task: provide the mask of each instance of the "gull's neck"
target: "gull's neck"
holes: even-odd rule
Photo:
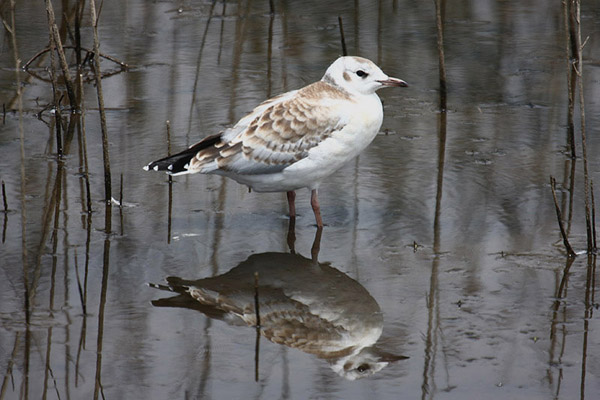
[[[373,94],[375,94],[375,92],[371,94],[366,94],[359,92],[355,90],[352,90],[339,84],[330,74],[325,74],[321,80],[323,82],[348,95],[353,96],[369,96]]]

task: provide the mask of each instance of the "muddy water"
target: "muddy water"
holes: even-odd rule
[[[123,176],[122,207],[112,206],[112,233],[106,234],[100,123],[94,86],[85,85],[85,125],[93,214],[86,213],[82,133],[64,133],[64,157],[58,162],[53,116],[44,107],[52,101],[52,86],[23,72],[23,113],[17,111],[13,48],[5,30],[0,51],[0,97],[6,109],[0,136],[0,178],[4,181],[9,212],[3,213],[0,278],[0,366],[3,398],[329,398],[548,399],[595,398],[600,390],[600,346],[594,261],[581,254],[569,265],[560,238],[548,177],[554,176],[569,238],[577,251],[585,250],[583,161],[568,158],[565,46],[561,2],[447,2],[445,17],[445,50],[448,73],[448,113],[438,111],[438,65],[433,2],[383,1],[275,2],[275,14],[270,18],[268,2],[104,2],[99,23],[102,52],[129,64],[130,70],[103,79],[114,198],[118,200]],[[360,157],[329,178],[319,191],[326,228],[318,238],[307,192],[298,192],[296,231],[289,233],[285,195],[249,193],[245,187],[218,177],[176,177],[170,186],[165,176],[145,172],[140,167],[167,153],[167,119],[170,123],[173,152],[233,123],[266,97],[315,81],[341,52],[338,17],[342,15],[348,52],[374,59],[388,74],[407,80],[409,87],[380,92],[386,109],[382,132]],[[590,177],[599,180],[600,3],[585,1],[581,17],[586,38],[584,76]],[[48,39],[45,10],[39,1],[18,1],[15,17],[19,58],[25,62],[44,47]],[[25,213],[21,206],[19,123],[24,131]],[[178,294],[180,280],[191,280],[204,304]],[[82,29],[84,47],[93,47],[87,7]],[[256,302],[262,315],[260,335],[254,327]],[[175,293],[157,290],[146,283],[168,286],[167,277]],[[43,75],[47,56],[31,68]],[[220,294],[227,311],[214,306]],[[104,60],[103,70],[119,69]],[[64,15],[55,1],[60,26]]]

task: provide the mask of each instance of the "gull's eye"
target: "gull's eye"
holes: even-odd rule
[[[368,72],[367,74],[366,72],[362,70],[357,70],[359,71],[356,71],[357,76],[362,77],[360,78],[364,78],[368,76]]]
[[[357,367],[357,371],[360,373],[363,373],[369,370],[370,368],[371,367],[367,364],[362,364]]]

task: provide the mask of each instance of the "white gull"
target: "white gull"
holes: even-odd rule
[[[218,134],[209,136],[180,153],[157,160],[145,166],[145,170],[165,171],[172,175],[199,173],[224,175],[259,192],[287,192],[290,218],[295,218],[295,190],[306,187],[311,191],[311,204],[318,228],[323,226],[317,194],[317,189],[322,181],[356,156],[371,143],[379,131],[383,118],[382,104],[375,91],[384,87],[406,87],[405,81],[387,76],[374,62],[360,57],[347,56],[339,58],[329,67],[321,80],[303,88],[285,93],[265,101],[231,127]]]

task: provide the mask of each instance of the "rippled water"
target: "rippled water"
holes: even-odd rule
[[[580,255],[569,265],[560,237],[549,181],[551,175],[559,182],[558,198],[572,245],[580,252],[586,248],[582,158],[572,161],[567,153],[567,99],[565,42],[561,3],[476,1],[446,2],[445,51],[448,74],[448,112],[438,111],[438,64],[434,2],[384,1],[275,2],[275,15],[269,16],[269,2],[133,2],[104,1],[100,15],[101,52],[129,64],[129,70],[103,79],[114,199],[122,195],[123,207],[112,206],[112,232],[106,235],[100,122],[94,85],[85,85],[85,125],[93,213],[88,220],[83,172],[83,137],[79,129],[64,132],[64,161],[58,162],[53,116],[46,107],[52,100],[52,86],[23,72],[23,114],[17,112],[13,47],[6,29],[0,49],[0,94],[6,110],[0,136],[0,177],[5,183],[8,212],[3,213],[0,278],[0,370],[3,376],[0,398],[295,398],[561,399],[594,398],[600,390],[600,348],[595,259]],[[290,233],[285,194],[258,194],[223,178],[211,176],[177,176],[170,185],[164,175],[144,172],[141,166],[167,153],[167,119],[170,123],[172,152],[233,124],[266,97],[316,81],[341,51],[338,16],[342,16],[348,52],[373,59],[389,74],[408,81],[409,88],[381,90],[385,113],[382,131],[369,148],[323,184],[319,192],[325,227],[319,238],[306,190],[298,192],[296,230]],[[583,3],[584,85],[590,178],[599,179],[600,2]],[[15,5],[18,54],[23,64],[48,44],[44,4],[28,0]],[[21,207],[19,122],[24,131],[25,214]],[[85,7],[82,31],[84,47],[92,48],[89,9]],[[50,60],[47,54],[31,70],[43,75]],[[182,280],[195,288],[191,296],[177,293]],[[54,1],[59,25],[66,34],[63,9]],[[78,118],[64,110],[65,128]],[[257,302],[262,319],[260,332],[255,329]],[[119,68],[103,60],[102,70],[117,72]],[[10,23],[10,9],[5,5],[0,11]],[[577,152],[582,155],[577,116]],[[64,10],[74,10],[74,3],[65,1]]]

